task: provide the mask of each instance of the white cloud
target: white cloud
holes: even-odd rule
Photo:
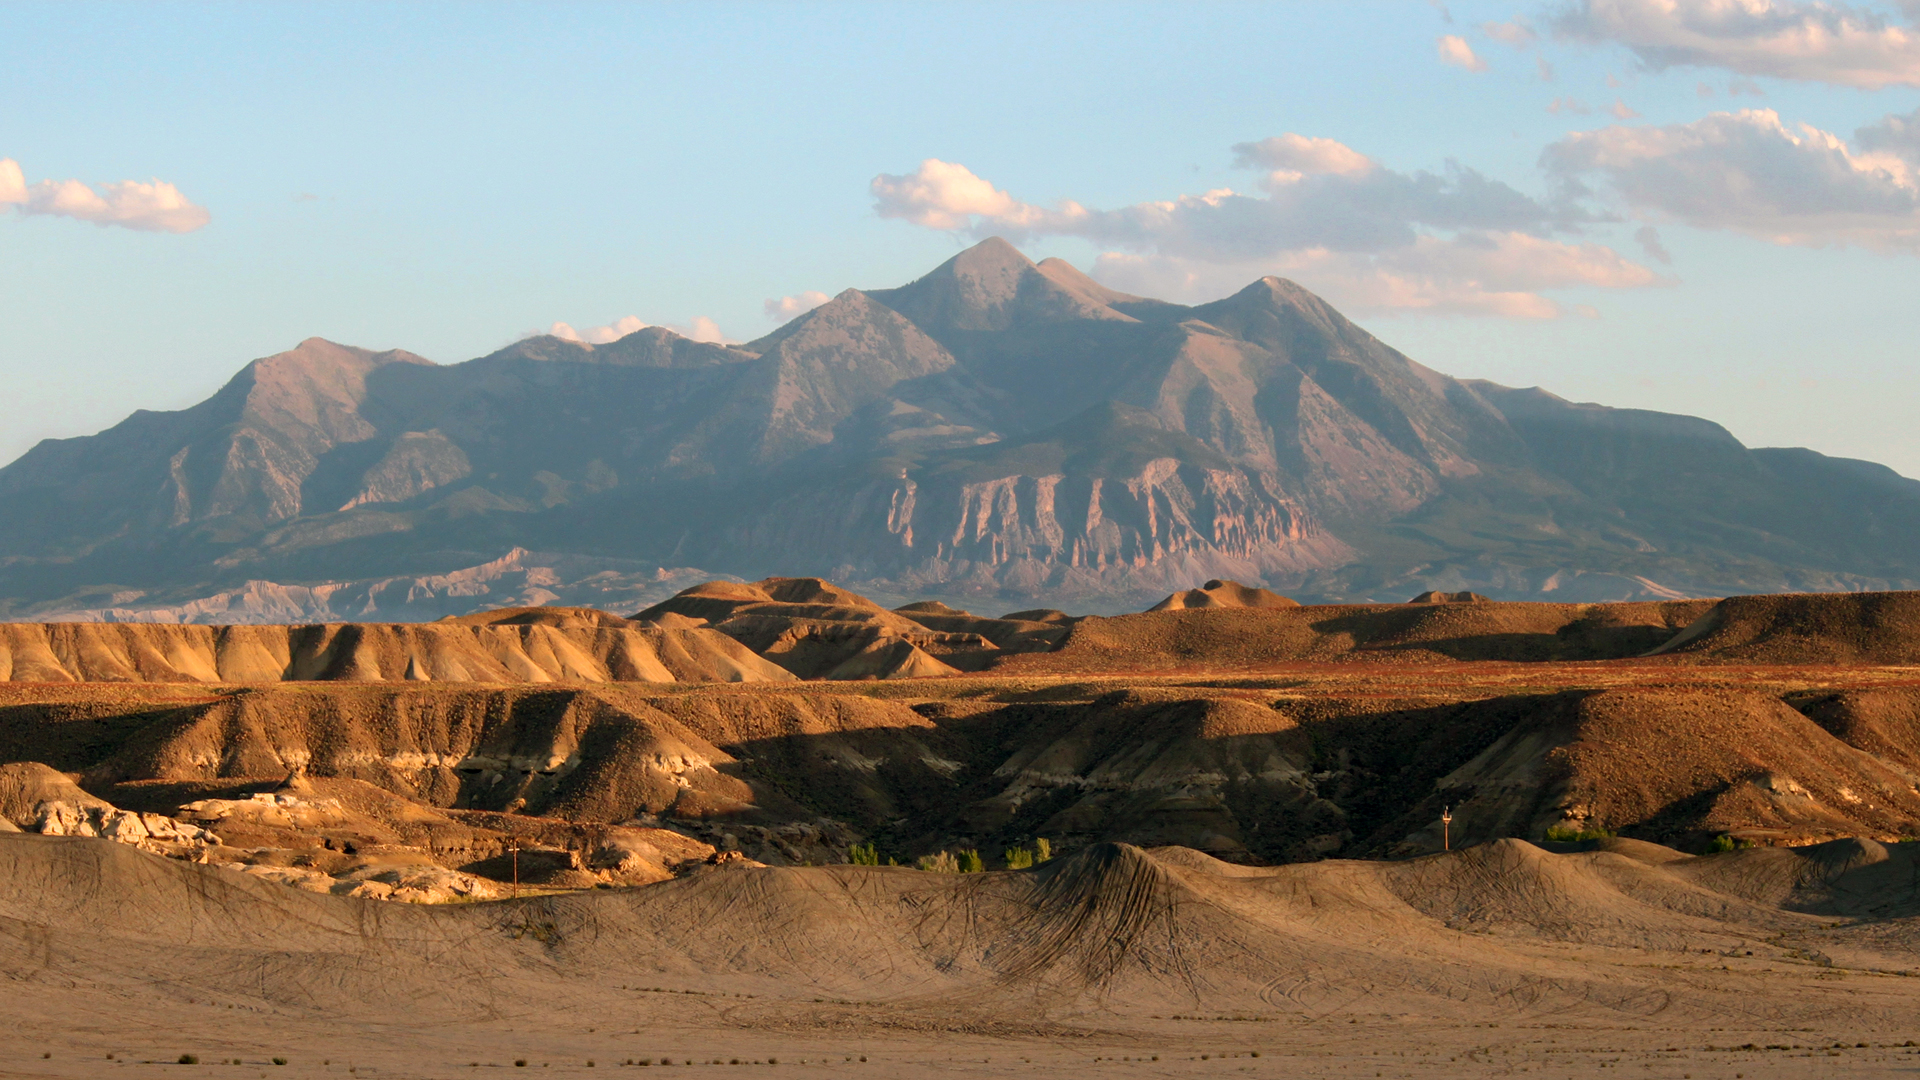
[[[1489,38],[1516,49],[1525,49],[1534,44],[1538,37],[1530,24],[1523,18],[1517,18],[1509,22],[1488,22],[1482,24],[1481,29]]]
[[[1872,89],[1893,85],[1920,85],[1920,30],[1894,23],[1879,14],[1849,4],[1784,0],[1582,0],[1555,20],[1555,29],[1564,36],[1595,43],[1613,42],[1626,46],[1650,70],[1687,66],[1720,68],[1746,75],[1775,77]],[[1920,6],[1902,3],[1910,19]]]
[[[1619,120],[1626,120],[1640,118],[1641,114],[1627,106],[1621,99],[1617,98],[1615,102],[1608,109],[1609,113]]]
[[[1567,311],[1559,302],[1539,295],[1538,289],[1583,286],[1630,288],[1659,284],[1657,275],[1601,245],[1564,243],[1517,233],[1475,233],[1449,238],[1421,236],[1408,246],[1376,254],[1331,251],[1325,248],[1302,249],[1268,260],[1221,263],[1154,254],[1107,253],[1096,261],[1095,276],[1112,287],[1131,292],[1193,302],[1210,300],[1244,286],[1250,280],[1270,273],[1300,279],[1344,312],[1378,315],[1415,312],[1446,315],[1492,316],[1513,319],[1552,319]]]
[[[22,169],[16,160],[8,158],[0,159],[0,204],[23,204],[27,198],[27,189]]]
[[[1475,54],[1467,41],[1458,35],[1445,35],[1438,38],[1436,42],[1439,59],[1444,63],[1458,66],[1472,72],[1485,72],[1489,66]]]
[[[702,316],[694,318],[690,324],[650,324],[634,316],[626,316],[604,326],[577,329],[565,322],[556,322],[544,333],[569,341],[591,345],[607,344],[654,325],[658,326],[695,341],[726,344],[731,342],[712,319]],[[526,336],[533,336],[541,332],[536,331]]]
[[[0,158],[0,204],[13,205],[20,214],[70,217],[104,226],[118,226],[136,230],[181,233],[195,231],[210,222],[209,212],[186,199],[173,184],[155,180],[150,182],[126,181],[103,184],[97,190],[77,180],[56,181],[44,180],[28,185],[18,161]]]
[[[1044,235],[1079,236],[1106,250],[1096,269],[1118,287],[1172,297],[1209,298],[1269,274],[1291,274],[1360,311],[1413,310],[1536,318],[1557,316],[1562,308],[1535,290],[1574,287],[1634,288],[1656,283],[1656,275],[1602,245],[1561,243],[1548,237],[1599,220],[1572,200],[1542,202],[1452,162],[1441,172],[1397,172],[1334,140],[1288,134],[1233,146],[1236,167],[1261,171],[1258,193],[1224,188],[1101,211],[1067,200],[1050,209],[1019,200],[960,166],[933,161],[906,177],[883,175],[872,184],[878,213],[938,228],[1023,241]],[[938,187],[915,179],[928,174],[947,179],[965,174],[964,197],[935,198],[920,194]]]
[[[917,225],[944,230],[962,228],[972,216],[1004,222],[1011,228],[1046,216],[1046,211],[1020,203],[962,165],[928,158],[911,174],[877,176],[870,185],[877,211],[882,218],[900,218]]]
[[[1920,139],[1906,142],[1917,116],[1891,117],[1856,134],[1861,150],[1850,149],[1844,139],[1806,124],[1789,129],[1772,109],[1715,113],[1692,123],[1653,127],[1611,127],[1569,135],[1543,151],[1542,165],[1571,191],[1584,191],[1587,180],[1601,180],[1606,193],[1640,218],[1741,232],[1776,243],[1807,246],[1854,245],[1881,251],[1920,252]]]
[[[1591,113],[1591,107],[1584,102],[1569,96],[1564,96],[1556,98],[1548,104],[1547,110],[1550,114],[1557,115],[1564,112],[1580,115],[1586,115]]]
[[[1261,168],[1297,176],[1310,175],[1361,176],[1373,170],[1374,164],[1368,157],[1330,138],[1310,137],[1289,133],[1235,146],[1235,168]]]
[[[823,292],[810,290],[792,296],[764,300],[763,307],[768,318],[776,323],[784,323],[828,302],[830,297]]]

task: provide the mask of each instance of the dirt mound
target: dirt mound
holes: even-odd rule
[[[1773,695],[1735,689],[1697,687],[1679,690],[1641,689],[1567,693],[1540,697],[1528,716],[1466,765],[1438,782],[1441,796],[1453,793],[1456,836],[1518,835],[1540,837],[1550,826],[1621,829],[1698,844],[1713,834],[1735,832],[1783,842],[1849,835],[1901,836],[1920,828],[1920,795],[1909,774],[1841,741]],[[1437,826],[1429,826],[1421,841],[1437,839]]]
[[[880,606],[865,597],[820,578],[807,577],[793,578],[773,577],[754,583],[773,601],[783,603],[822,605],[880,610]]]
[[[792,1023],[793,1007],[812,1002],[816,1022],[845,1024],[883,1002],[903,1023],[988,1030],[1100,1010],[1105,1025],[1172,1011],[1313,1018],[1365,996],[1364,1008],[1392,1014],[1585,1017],[1619,1026],[1647,1014],[1727,1017],[1725,989],[1701,986],[1687,954],[1759,951],[1755,964],[1785,965],[1824,921],[1715,890],[1676,868],[1653,867],[1609,853],[1551,855],[1515,841],[1401,864],[1335,862],[1262,870],[1219,866],[1199,856],[1098,844],[1028,871],[951,875],[884,867],[722,868],[641,888],[421,909],[290,889],[254,875],[153,858],[119,845],[28,836],[0,836],[0,923],[33,928],[31,943],[5,941],[0,957],[6,975],[35,970],[42,996],[100,984],[149,995],[153,970],[168,973],[162,993],[255,1007],[315,1009],[331,1024],[375,1018],[431,1026],[469,1018],[497,1027],[500,1006],[519,1001],[516,1026],[541,1031],[563,1016],[595,1015],[653,985],[727,999],[728,1023]],[[1593,967],[1543,941],[1628,950]],[[669,1023],[672,999],[644,998],[653,1024]]]
[[[81,808],[111,808],[111,804],[84,791],[70,777],[41,763],[32,761],[17,761],[0,765],[0,816],[18,827],[36,827],[41,809],[46,803],[64,803]]]
[[[1050,654],[1009,658],[994,669],[1006,672],[1083,672],[1188,669],[1236,669],[1308,662],[1446,663],[1456,661],[1546,662],[1636,657],[1662,644],[1713,604],[1712,600],[1603,604],[1486,603],[1255,608],[1170,609],[1109,618],[1089,617],[1073,622],[1061,647]]]
[[[1488,597],[1469,591],[1451,592],[1430,591],[1419,594],[1406,602],[1412,604],[1486,603],[1491,602]]]
[[[481,626],[522,625],[539,625],[570,629],[605,627],[629,628],[635,625],[632,621],[607,612],[592,608],[552,606],[502,608],[443,618],[437,622]]]
[[[1736,925],[1742,930],[1769,927],[1785,931],[1805,924],[1766,905],[1705,886],[1686,871],[1691,858],[1657,866],[1609,852],[1555,855],[1525,841],[1506,839],[1475,846],[1451,855],[1382,865],[1380,872],[1389,889],[1414,908],[1456,930],[1620,946],[1680,950]]]
[[[982,670],[1006,655],[1051,649],[1065,635],[1062,627],[1052,622],[981,618],[934,601],[911,604],[891,612],[858,595],[817,578],[770,578],[750,585],[715,581],[690,588],[633,616],[637,623],[659,625],[672,618],[700,619],[798,677],[809,679],[913,678]]]
[[[163,682],[256,683],[281,681],[563,683],[787,680],[791,676],[711,629],[633,629],[600,612],[528,609],[495,622],[444,622],[429,624],[332,624],[301,626],[235,626],[100,624],[0,624],[0,682]]]
[[[1148,609],[1149,612],[1211,608],[1291,608],[1300,606],[1297,602],[1262,588],[1246,586],[1234,581],[1214,579],[1208,581],[1198,588],[1175,593]]]
[[[1655,652],[1706,662],[1785,664],[1920,664],[1920,592],[1801,594],[1728,597],[1721,601]]]
[[[1788,701],[1832,735],[1850,745],[1920,778],[1920,688],[1859,688],[1840,692],[1810,691],[1790,697]]]
[[[1000,616],[1000,621],[1050,623],[1068,623],[1072,621],[1072,617],[1056,609],[1043,608],[1039,609],[1031,609],[1010,613]]]
[[[970,612],[952,607],[940,601],[919,601],[893,609],[898,613],[913,617],[920,614],[942,616],[973,617]]]

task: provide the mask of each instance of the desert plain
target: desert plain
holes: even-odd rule
[[[518,609],[421,624],[238,627],[18,623],[0,627],[0,815],[1,995],[0,1076],[457,1076],[697,1069],[700,1075],[1445,1077],[1485,1075],[1711,1077],[1902,1074],[1920,1063],[1920,595],[1889,593],[1558,606],[1435,595],[1407,604],[1308,607],[1216,580],[1137,615],[1083,619],[1043,610],[987,619],[931,602],[890,610],[816,578],[702,585],[629,617],[579,609]],[[939,854],[980,856],[978,873],[918,869]]]

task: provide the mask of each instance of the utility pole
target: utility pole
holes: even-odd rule
[[[1443,825],[1443,851],[1450,851],[1450,824],[1452,817],[1450,806],[1444,806],[1441,818]]]

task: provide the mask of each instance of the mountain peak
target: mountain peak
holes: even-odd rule
[[[956,273],[974,275],[995,272],[1019,272],[1033,268],[1035,264],[1012,244],[1000,236],[992,236],[964,250],[942,265],[935,272],[951,267]]]
[[[1079,321],[1132,321],[1132,317],[1108,307],[1109,299],[1125,299],[1122,294],[1110,292],[1058,260],[1048,260],[1053,266],[1042,269],[1002,238],[991,237],[956,255],[917,281],[896,289],[871,291],[868,295],[899,312],[936,336],[943,331],[1007,330],[1017,325]]]

